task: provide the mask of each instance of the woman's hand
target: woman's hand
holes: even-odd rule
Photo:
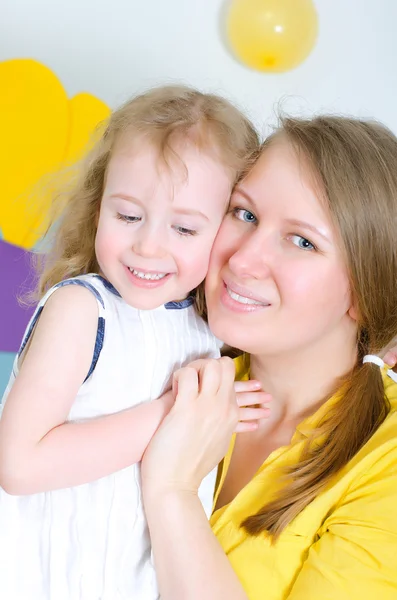
[[[227,357],[216,360],[208,360],[200,363],[200,368],[190,366],[180,369],[174,376],[174,392],[176,396],[174,405],[156,432],[144,454],[142,462],[142,484],[145,497],[152,491],[155,495],[164,490],[188,491],[196,494],[202,480],[220,461],[226,453],[233,432],[238,422],[238,408],[234,386],[235,369],[233,361]]]
[[[165,418],[152,439],[144,455],[142,463],[142,484],[145,501],[151,496],[167,491],[185,491],[196,494],[203,479],[217,465],[227,452],[233,432],[238,428],[240,416],[245,420],[247,430],[255,428],[251,423],[255,418],[264,418],[268,412],[263,408],[239,408],[236,398],[234,383],[235,370],[233,361],[229,358],[225,357],[218,360],[197,361],[193,364],[178,371],[174,377],[174,386],[175,402],[170,412]],[[245,382],[245,386],[240,386],[240,401],[243,405],[254,404],[246,388],[257,388],[258,384]],[[260,395],[255,404],[260,403],[264,397]]]
[[[239,409],[239,413],[238,422],[235,429],[236,433],[250,432],[257,429],[259,424],[259,420],[266,418],[269,414],[269,409],[266,405],[271,401],[271,394],[262,391],[260,382],[256,380],[246,380],[244,381],[234,381],[234,388],[236,395],[236,399]],[[203,373],[203,370],[207,364],[209,359],[197,359],[187,366],[195,369],[200,379]],[[174,399],[177,394],[178,381],[181,370],[175,374],[173,381],[173,387]]]
[[[246,599],[246,595],[223,550],[212,532],[206,515],[197,494],[199,486],[206,475],[214,469],[227,452],[233,432],[242,425],[252,430],[252,420],[266,414],[263,408],[254,408],[254,404],[260,404],[269,397],[262,393],[258,382],[241,382],[234,384],[235,370],[233,361],[226,357],[219,360],[197,361],[175,373],[173,388],[175,403],[153,437],[144,454],[141,467],[143,499],[150,533],[159,590],[162,598],[171,600],[204,597]]]

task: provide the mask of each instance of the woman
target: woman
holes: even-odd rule
[[[266,144],[251,172],[236,189],[213,250],[206,290],[210,325],[217,337],[247,353],[236,361],[237,378],[256,378],[273,397],[270,417],[249,434],[234,437],[219,472],[211,531],[196,495],[199,482],[224,455],[237,422],[237,406],[232,392],[233,366],[228,358],[179,371],[176,403],[149,446],[142,467],[144,497],[162,600],[247,600],[294,600],[397,599],[397,388],[392,371],[380,368],[375,355],[397,335],[397,139],[382,126],[343,118],[323,117],[307,121],[288,118]]]

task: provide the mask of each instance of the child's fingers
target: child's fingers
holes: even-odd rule
[[[394,349],[388,351],[384,357],[384,361],[389,367],[393,367],[396,365],[397,361],[397,359],[396,348],[392,348]]]
[[[238,418],[240,422],[245,421],[255,421],[267,418],[270,413],[270,409],[261,407],[257,408],[240,408],[238,414]]]
[[[259,391],[254,392],[240,392],[236,394],[237,402],[239,407],[247,406],[268,404],[272,400],[272,396],[265,392]]]
[[[259,390],[261,389],[261,384],[259,381],[255,380],[248,380],[246,381],[235,381],[234,385],[236,393],[245,392],[249,392]]]
[[[239,433],[250,432],[254,431],[258,429],[258,423],[255,421],[247,422],[241,421],[243,422],[238,422],[238,423],[235,428],[235,433]]]

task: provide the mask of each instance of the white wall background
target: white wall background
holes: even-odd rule
[[[310,57],[296,70],[283,74],[271,75],[254,72],[239,64],[228,52],[221,37],[221,24],[225,0],[1,0],[0,33],[0,59],[33,57],[50,67],[58,76],[70,95],[83,91],[93,93],[113,107],[129,96],[152,85],[172,81],[184,81],[203,89],[222,93],[244,108],[259,126],[274,120],[274,110],[280,98],[285,98],[282,108],[294,113],[328,111],[375,117],[386,123],[397,133],[397,0],[314,0],[319,15],[320,29],[318,42]]]
[[[266,131],[264,125],[274,121],[277,104],[283,98],[283,109],[297,114],[327,111],[379,118],[397,133],[397,0],[314,0],[319,15],[320,31],[316,47],[307,60],[295,70],[284,74],[270,75],[251,71],[233,59],[224,45],[221,34],[221,23],[227,0],[0,0],[0,61],[15,58],[33,58],[45,64],[54,71],[70,95],[84,91],[91,92],[113,108],[131,95],[153,85],[168,82],[183,81],[204,89],[224,94],[245,109],[259,127]],[[11,353],[0,353],[0,398],[14,358]]]

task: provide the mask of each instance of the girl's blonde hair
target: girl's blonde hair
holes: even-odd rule
[[[247,169],[259,147],[258,135],[250,121],[235,107],[226,100],[216,95],[206,94],[185,86],[166,86],[153,89],[130,100],[112,114],[99,140],[82,163],[78,179],[70,191],[57,199],[55,206],[59,206],[59,199],[63,199],[61,215],[54,213],[49,229],[55,232],[53,241],[41,267],[42,272],[37,290],[40,296],[53,285],[66,278],[92,272],[97,273],[99,269],[94,250],[97,218],[103,191],[107,168],[117,141],[143,137],[159,151],[159,157],[168,165],[178,157],[175,146],[184,139],[195,145],[199,150],[210,154],[230,169],[232,182],[237,181]],[[196,294],[197,306],[202,313],[205,306],[203,293],[201,285]]]
[[[286,140],[308,162],[340,237],[350,278],[352,294],[358,315],[357,330],[357,363],[343,381],[343,396],[328,413],[308,441],[298,463],[286,473],[285,483],[277,497],[263,507],[257,514],[246,519],[242,525],[254,536],[266,530],[275,538],[329,483],[333,476],[345,466],[371,437],[386,417],[391,407],[385,395],[380,368],[374,365],[361,363],[365,354],[378,354],[397,334],[397,138],[381,124],[339,117],[323,116],[309,120],[283,118],[280,128],[264,143],[263,152],[276,139]]]

